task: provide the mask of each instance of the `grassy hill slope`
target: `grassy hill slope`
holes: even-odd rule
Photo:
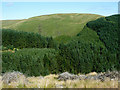
[[[8,28],[17,23],[23,20],[2,20],[1,22],[0,20],[0,24],[2,21],[2,27],[4,28]]]
[[[100,17],[101,17],[103,16],[92,14],[79,14],[76,13],[72,14],[58,14],[46,15],[34,17],[30,18],[26,20],[23,20],[19,22],[14,23],[14,25],[12,22],[11,26],[6,27],[7,24],[3,23],[3,28],[5,27],[11,29],[18,30],[22,31],[31,32],[39,33],[44,36],[50,36],[54,37],[64,35],[69,36],[73,36],[80,32],[83,28],[86,23],[92,20],[94,20]]]

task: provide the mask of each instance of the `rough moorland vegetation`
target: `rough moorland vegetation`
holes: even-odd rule
[[[86,75],[82,74],[83,75],[79,74],[80,75],[71,74],[67,72],[66,72],[59,74],[52,74],[42,77],[44,76],[31,77],[27,77],[21,73],[19,72],[8,72],[3,75],[1,81],[3,83],[2,87],[5,88],[102,88],[100,87],[105,88],[117,88],[118,86],[118,75],[119,73],[115,71],[113,72],[98,73],[92,72],[94,73],[90,73]],[[0,85],[1,87],[1,82]]]

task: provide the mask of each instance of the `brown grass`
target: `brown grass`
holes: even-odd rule
[[[0,90],[2,89],[2,77],[0,75]]]
[[[27,77],[28,83],[27,83],[24,85],[20,84],[22,83],[13,82],[8,85],[3,84],[3,88],[117,88],[118,86],[118,81],[106,81],[102,82],[97,80],[67,80],[66,82],[64,81],[59,81],[55,78],[59,76],[58,75],[50,74],[50,75],[43,77],[45,78],[35,77]],[[2,87],[1,84],[2,83],[0,80],[0,88]]]

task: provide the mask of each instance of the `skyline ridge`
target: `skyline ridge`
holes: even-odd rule
[[[27,19],[31,17],[45,15],[55,14],[64,13],[85,13],[96,14],[104,16],[109,16],[114,14],[118,14],[118,3],[114,2],[58,2],[60,3],[56,2],[32,2],[34,3],[28,2],[12,2],[14,3],[3,2],[2,5],[2,20],[25,19]]]

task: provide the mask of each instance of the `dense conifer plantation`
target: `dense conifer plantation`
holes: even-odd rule
[[[16,48],[21,48],[19,49],[24,48],[52,48],[56,47],[56,44],[52,37],[44,37],[39,34],[32,33],[30,32],[25,32],[21,31],[17,32],[19,31],[10,30],[6,29],[8,30],[3,29],[2,32],[2,45],[5,47],[12,46]]]

